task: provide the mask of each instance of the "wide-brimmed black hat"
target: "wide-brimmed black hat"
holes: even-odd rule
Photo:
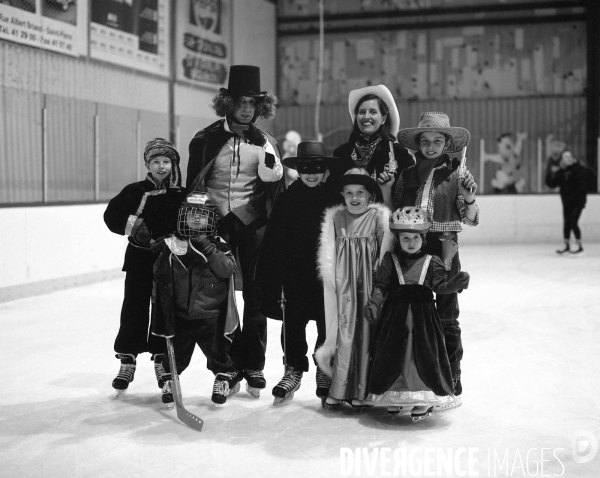
[[[315,165],[320,165],[329,166],[330,162],[339,158],[331,156],[327,156],[325,153],[325,148],[322,142],[316,141],[307,141],[303,142],[300,142],[297,147],[297,155],[294,157],[290,157],[283,159],[283,165],[292,169],[297,169],[298,163],[305,165],[308,163]]]
[[[366,170],[362,168],[350,168],[344,175],[337,179],[337,184],[339,189],[342,190],[344,186],[349,185],[361,185],[365,187],[370,194],[373,194],[377,186],[376,180],[372,178]]]
[[[220,93],[232,96],[245,96],[258,98],[259,97],[265,97],[268,93],[265,91],[260,91],[260,67],[249,65],[232,65],[230,68],[227,88],[220,88]]]

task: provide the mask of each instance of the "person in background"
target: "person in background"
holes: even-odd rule
[[[291,157],[295,157],[298,145],[302,142],[301,136],[299,133],[293,130],[291,130],[286,133],[285,138],[282,144],[283,153],[282,160]],[[299,177],[298,173],[295,169],[288,167],[283,163],[284,168],[285,186],[288,187],[294,181]]]
[[[209,192],[223,216],[224,235],[235,257],[242,276],[244,308],[240,333],[235,336],[231,350],[231,358],[243,368],[231,377],[230,389],[244,377],[247,382],[247,391],[256,399],[267,385],[263,374],[267,341],[267,319],[260,311],[260,291],[254,276],[257,259],[272,203],[279,190],[283,188],[283,168],[278,145],[272,135],[254,124],[258,118],[269,119],[275,116],[277,98],[273,94],[260,90],[260,67],[248,65],[232,65],[229,71],[228,88],[222,88],[213,99],[212,108],[221,119],[197,133],[190,143],[186,185],[188,190]]]
[[[111,384],[118,391],[126,390],[134,378],[137,356],[145,352],[151,352],[158,386],[162,389],[164,372],[163,364],[165,345],[163,340],[148,334],[150,319],[150,307],[153,284],[153,266],[157,258],[156,248],[160,245],[161,239],[176,231],[178,207],[186,193],[181,187],[180,158],[172,143],[162,138],[155,138],[147,143],[144,152],[144,160],[148,173],[144,180],[130,184],[109,202],[104,215],[104,220],[109,229],[114,233],[127,236],[129,242],[125,254],[123,269],[126,273],[124,296],[120,319],[120,326],[114,345],[114,350],[121,362],[118,374]]]
[[[561,153],[561,159],[558,167],[554,167],[549,170],[546,179],[547,186],[551,188],[559,187],[563,210],[563,227],[564,247],[556,251],[559,254],[569,253],[575,255],[583,253],[583,249],[581,239],[581,231],[578,224],[579,219],[586,204],[587,198],[588,171],[586,167],[580,164],[578,160],[574,158],[571,151],[567,149]],[[576,247],[572,249],[570,245],[571,232],[573,233],[576,243]]]

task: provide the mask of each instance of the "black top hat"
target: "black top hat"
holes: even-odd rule
[[[322,142],[316,141],[306,141],[304,142],[300,142],[297,147],[297,157],[290,157],[286,158],[282,161],[285,166],[292,169],[297,169],[298,163],[305,163],[322,164],[327,167],[330,164],[331,160],[335,160],[340,158],[325,155],[325,148]]]
[[[232,96],[265,97],[267,93],[266,91],[260,91],[260,68],[256,66],[246,65],[231,65],[229,73],[228,88],[221,88],[220,93],[226,94]]]

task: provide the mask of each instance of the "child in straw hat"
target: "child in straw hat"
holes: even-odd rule
[[[395,184],[393,196],[389,192],[383,200],[394,209],[410,206],[417,206],[426,211],[432,219],[432,224],[427,236],[427,252],[441,258],[450,276],[455,276],[460,270],[460,262],[458,252],[457,235],[462,229],[462,223],[475,227],[479,222],[479,211],[475,198],[477,187],[473,177],[457,158],[452,160],[448,154],[463,151],[463,156],[470,137],[468,130],[460,127],[451,127],[448,116],[440,112],[428,112],[422,114],[417,127],[399,130],[399,142],[413,152],[417,163],[402,172]],[[458,320],[459,312],[457,293],[436,294],[437,307],[444,329],[444,333],[453,376],[455,401],[455,407],[461,404],[462,385],[460,378],[461,371],[460,364],[463,354],[461,331]],[[383,173],[379,178],[380,183],[391,179]]]

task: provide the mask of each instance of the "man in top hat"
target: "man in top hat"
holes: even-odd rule
[[[222,233],[227,236],[229,245],[239,261],[238,266],[242,272],[244,308],[241,328],[234,336],[231,352],[231,356],[239,370],[243,371],[231,377],[229,386],[231,390],[245,377],[248,391],[256,398],[266,385],[263,373],[267,337],[265,316],[259,312],[260,294],[254,276],[256,262],[271,204],[283,176],[283,168],[277,143],[271,135],[254,124],[258,118],[269,119],[275,116],[276,96],[260,89],[260,68],[248,65],[232,65],[230,69],[227,89],[223,87],[213,99],[212,107],[221,119],[196,134],[189,146],[189,159],[186,185],[190,191],[208,191],[214,199],[224,217]]]
[[[339,192],[323,181],[327,170],[338,159],[326,155],[323,143],[315,141],[299,142],[296,155],[283,160],[283,165],[297,172],[299,176],[277,199],[266,230],[257,268],[257,277],[264,293],[261,310],[270,318],[281,320],[283,314],[279,304],[283,292],[285,296],[285,315],[281,338],[285,369],[283,378],[272,390],[276,403],[289,399],[299,387],[303,373],[309,371],[308,348],[306,336],[306,326],[311,319],[316,322],[318,334],[315,349],[325,341],[325,326],[323,288],[317,272],[317,255],[321,221],[324,210],[336,203]],[[323,398],[327,397],[330,381],[318,367],[316,375],[317,382],[316,395]]]

